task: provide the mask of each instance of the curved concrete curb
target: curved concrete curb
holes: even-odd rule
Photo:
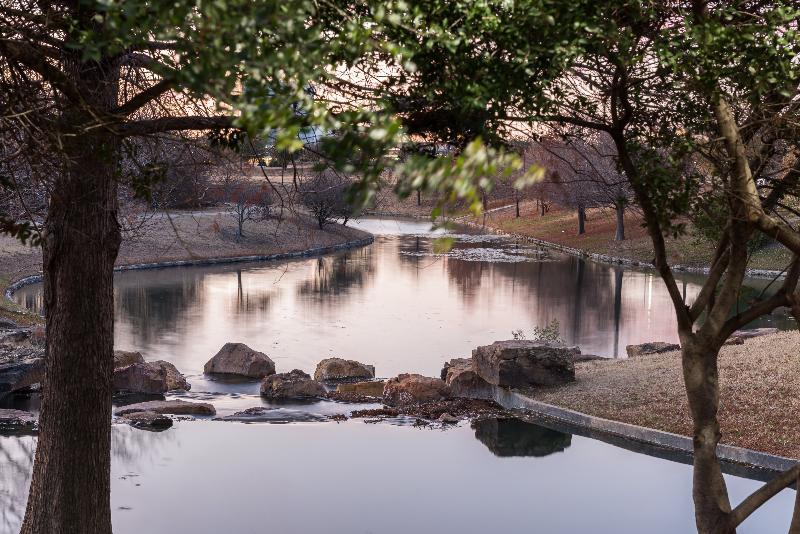
[[[212,258],[204,258],[123,265],[115,267],[114,272],[122,271],[155,269],[184,266],[197,266],[262,261],[272,261],[316,256],[338,251],[365,246],[374,243],[374,236],[370,235],[369,237],[329,246],[319,247],[298,251],[272,254],[268,255],[258,255]],[[35,274],[23,278],[14,282],[6,288],[5,297],[11,301],[14,292],[25,286],[41,282],[43,278],[42,274]]]
[[[613,437],[619,437],[638,442],[688,454],[691,458],[693,451],[693,443],[691,438],[685,436],[601,418],[537,401],[520,392],[496,386],[493,391],[494,400],[506,409],[527,411],[555,421],[595,431]],[[723,461],[742,466],[776,472],[782,472],[797,464],[797,460],[734,446],[720,444],[717,448],[718,457]]]

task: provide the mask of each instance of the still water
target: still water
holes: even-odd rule
[[[492,532],[566,534],[587,532],[623,534],[692,532],[691,469],[687,465],[632,452],[605,443],[514,420],[486,420],[447,429],[384,424],[307,422],[279,425],[204,421],[178,421],[171,430],[155,434],[115,424],[113,431],[112,506],[115,533],[309,533]],[[453,248],[443,252],[426,222],[369,219],[356,223],[377,236],[374,245],[324,257],[283,262],[122,272],[116,276],[116,348],[141,350],[147,359],[171,360],[192,382],[189,398],[213,402],[220,415],[266,403],[257,395],[258,383],[214,381],[202,376],[203,365],[227,341],[243,342],[270,355],[280,372],[298,368],[312,373],[318,360],[335,355],[374,364],[380,377],[411,371],[437,376],[445,359],[468,356],[471,349],[557,319],[567,343],[579,345],[585,353],[622,358],[627,344],[658,340],[675,341],[675,322],[667,294],[654,274],[594,264],[502,238],[461,233],[451,234]],[[0,436],[0,534],[16,532],[22,517],[35,446],[32,436]],[[795,493],[784,491],[748,521],[740,533],[786,531]],[[281,408],[301,414],[344,413],[356,407],[325,401]],[[34,310],[41,310],[41,287],[31,286],[17,292],[14,299]],[[728,475],[732,500],[738,501],[761,483]],[[687,276],[679,280],[688,302],[697,294],[699,277]],[[788,318],[778,315],[754,326],[789,326]],[[759,291],[765,282],[753,281],[749,291]]]
[[[335,355],[376,365],[376,375],[388,378],[404,371],[437,376],[445,360],[469,356],[474,347],[510,337],[513,329],[530,330],[558,319],[564,339],[589,354],[624,358],[626,345],[650,341],[677,341],[675,318],[669,298],[659,278],[651,272],[628,270],[585,261],[495,236],[454,234],[453,249],[445,254],[436,254],[429,222],[369,219],[355,223],[377,236],[374,245],[324,257],[284,262],[242,264],[120,272],[116,277],[116,348],[140,350],[148,360],[166,359],[190,378],[194,390],[210,388],[202,375],[203,365],[227,342],[242,342],[271,356],[279,372],[298,368],[312,374],[317,361]],[[17,292],[14,299],[32,309],[41,309],[41,287],[35,284]],[[699,277],[688,275],[678,280],[689,302],[699,291]],[[786,326],[788,318],[781,316],[762,321],[758,326]],[[753,280],[751,292],[766,282]]]
[[[247,424],[205,421],[179,422],[169,431],[152,433],[115,425],[113,434],[112,513],[115,534],[185,534],[250,533],[301,534],[328,532],[334,534],[485,533],[531,534],[677,534],[693,532],[690,466],[635,453],[591,439],[567,434],[514,420],[489,420],[444,430],[351,421],[344,423],[303,423],[288,425]],[[34,437],[0,437],[0,533],[15,533],[22,515],[34,448]],[[747,521],[740,534],[787,531],[795,492],[784,491]],[[732,499],[739,500],[761,483],[727,475]]]

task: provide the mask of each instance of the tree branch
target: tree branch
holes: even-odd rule
[[[31,44],[12,40],[0,39],[0,50],[8,59],[18,63],[40,75],[44,80],[74,103],[85,104],[78,90],[59,69],[46,61],[48,54]]]
[[[169,90],[174,86],[173,80],[162,79],[162,80],[135,95],[131,99],[112,111],[113,114],[122,115],[128,115],[134,112],[150,102],[156,99]]]
[[[770,313],[778,307],[792,305],[793,299],[792,295],[795,291],[800,273],[800,256],[795,255],[782,286],[776,293],[769,298],[751,306],[745,310],[730,318],[723,324],[717,337],[717,341],[721,344],[734,332],[756,319],[766,314]]]
[[[797,480],[800,473],[800,465],[796,465],[780,474],[757,490],[741,502],[728,516],[729,524],[729,529],[734,529],[739,525],[761,506],[774,496]]]
[[[111,126],[110,127],[115,134],[125,136],[139,136],[178,130],[206,130],[230,128],[234,126],[235,117],[231,116],[185,116],[183,117],[166,117],[155,119],[133,121]]]

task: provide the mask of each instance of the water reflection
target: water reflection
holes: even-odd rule
[[[694,531],[691,492],[691,466],[638,454],[587,438],[562,434],[509,419],[478,424],[479,433],[464,425],[442,432],[386,424],[368,425],[356,420],[342,423],[250,424],[205,421],[179,422],[172,429],[156,434],[115,425],[112,432],[111,515],[115,534],[191,532],[195,534],[260,531],[268,521],[269,530],[283,534],[374,532],[397,534],[412,532],[455,532],[471,534],[490,532],[568,534],[580,532],[669,534]],[[16,534],[22,519],[35,446],[34,438],[0,438],[0,534]],[[747,521],[740,534],[786,531],[793,507],[794,491],[785,490]],[[762,483],[725,475],[735,502]],[[486,454],[486,444],[498,454]],[[508,455],[524,456],[508,462]]]
[[[204,296],[202,275],[198,273],[184,273],[172,272],[169,268],[152,272],[138,271],[117,276],[115,282],[115,303],[117,316],[123,316],[128,327],[141,343],[149,343],[167,333],[175,331],[184,320],[188,311],[201,304]],[[142,283],[144,277],[148,282]],[[148,277],[149,273],[156,275]]]
[[[310,261],[315,266],[309,278],[297,286],[297,293],[302,297],[308,297],[322,305],[329,303],[330,297],[340,297],[355,289],[364,289],[365,284],[373,278],[375,266],[372,247],[366,247],[357,250],[326,257],[320,257]]]
[[[243,342],[272,356],[281,371],[299,368],[312,373],[317,362],[325,357],[339,356],[375,364],[379,376],[387,377],[406,371],[437,376],[444,360],[469,355],[473,347],[510,337],[512,329],[530,330],[558,319],[564,339],[587,353],[612,357],[625,355],[625,345],[650,341],[677,341],[675,320],[671,302],[659,278],[652,272],[627,270],[532,248],[529,244],[492,236],[456,234],[453,249],[446,255],[435,249],[426,222],[364,220],[358,223],[379,235],[371,246],[318,258],[280,262],[177,268],[119,273],[116,279],[116,346],[121,348],[141,350],[148,359],[168,359],[194,381],[202,374],[203,365],[227,341]],[[679,280],[688,303],[695,299],[701,277],[683,274]],[[14,298],[21,304],[38,302],[40,287],[32,285],[17,292]],[[789,326],[793,323],[784,313],[761,320],[757,326]],[[767,282],[752,280],[742,297],[754,299]]]
[[[35,438],[31,436],[18,436],[0,435],[0,533],[16,533],[23,519],[27,497],[27,492],[30,482],[35,454]]]
[[[551,454],[565,451],[571,444],[572,436],[568,434],[523,421],[515,418],[488,418],[474,421],[471,426],[475,431],[475,438],[486,446],[496,457],[543,457]]]

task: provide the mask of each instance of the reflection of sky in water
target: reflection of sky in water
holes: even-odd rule
[[[531,425],[488,424],[473,429],[467,424],[445,431],[351,421],[339,424],[250,425],[216,422],[178,422],[173,429],[156,434],[115,425],[113,434],[112,507],[114,533],[193,534],[264,532],[305,534],[311,532],[404,534],[410,532],[450,532],[482,534],[489,532],[567,534],[588,532],[604,534],[674,534],[694,531],[690,466],[635,453],[580,436],[570,436]],[[741,534],[786,531],[795,492],[786,490],[744,523]],[[14,475],[3,466],[2,490],[21,514],[28,479],[24,474]],[[0,451],[26,464],[33,455],[33,438],[0,438]],[[759,482],[727,476],[734,502],[760,486]],[[0,534],[15,532],[13,523],[0,528]]]
[[[368,219],[357,224],[378,235],[374,245],[325,257],[283,262],[164,269],[118,273],[116,281],[116,347],[141,350],[147,359],[167,359],[189,376],[195,391],[215,389],[202,378],[202,366],[227,341],[243,342],[272,356],[280,372],[298,368],[312,373],[317,362],[326,357],[338,356],[375,364],[378,375],[385,377],[408,371],[437,376],[445,359],[468,356],[474,347],[510,337],[512,329],[530,332],[534,325],[544,325],[557,318],[567,343],[580,345],[582,352],[607,356],[624,355],[626,344],[660,340],[677,341],[673,307],[660,280],[651,272],[628,271],[550,252],[534,253],[536,247],[493,236],[456,235],[452,256],[434,256],[429,222]],[[485,256],[488,250],[525,261],[464,261],[457,256]],[[687,275],[679,281],[688,301],[698,292],[697,277]],[[15,295],[20,302],[35,302],[39,287],[28,287]],[[256,393],[258,386],[239,388],[239,392]]]

